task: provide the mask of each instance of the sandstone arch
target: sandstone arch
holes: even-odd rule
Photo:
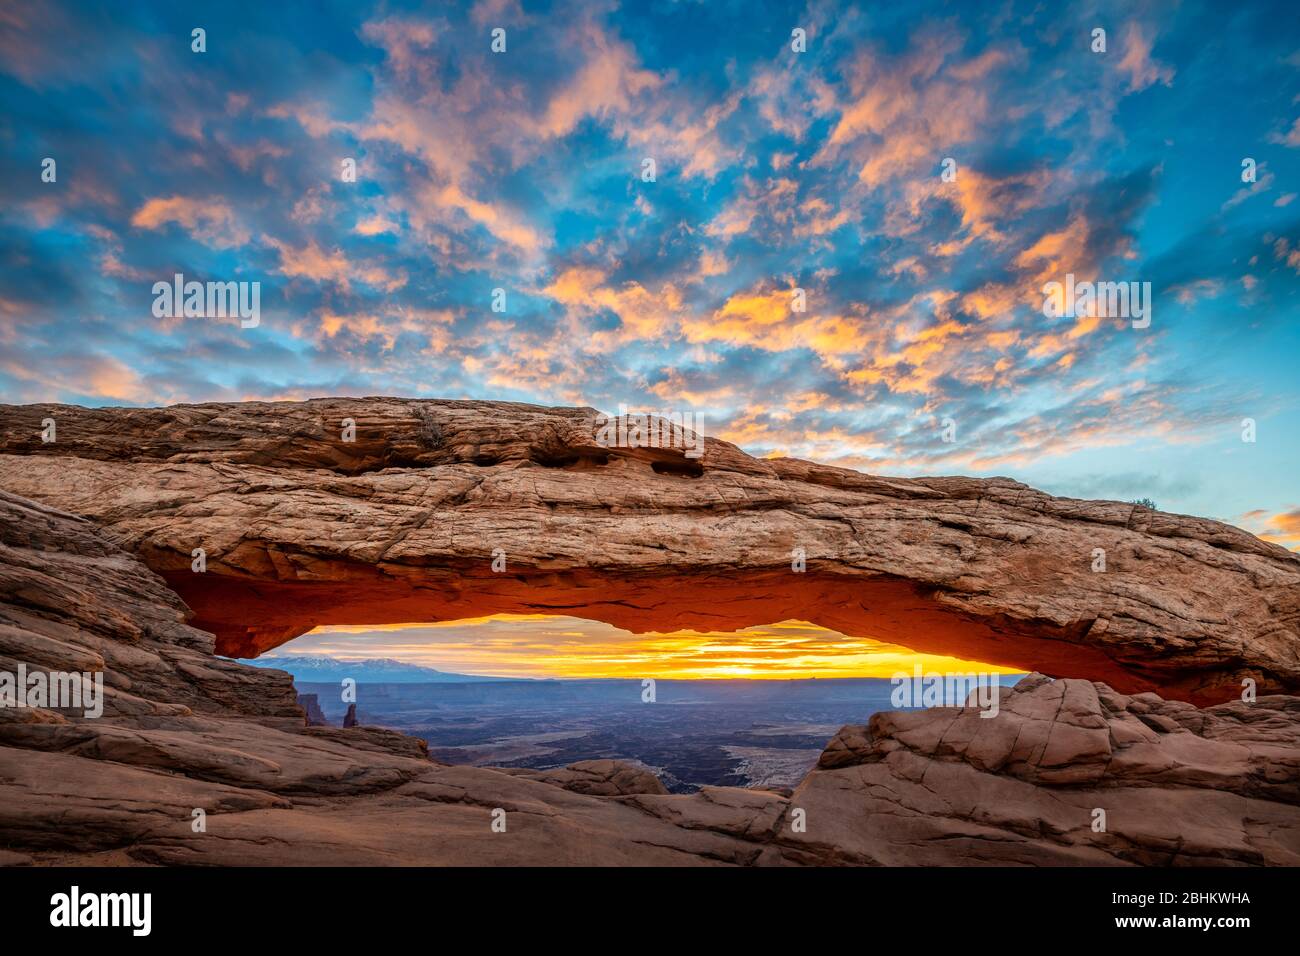
[[[1054,498],[1006,478],[885,478],[788,459],[757,460],[724,441],[708,439],[703,457],[688,461],[678,449],[604,448],[595,442],[595,411],[504,403],[367,399],[96,410],[54,405],[5,407],[0,488],[92,519],[162,575],[196,612],[194,625],[217,634],[218,652],[248,656],[269,649],[315,626],[447,619],[510,611],[575,614],[634,630],[729,629],[796,617],[859,636],[1061,676],[1103,680],[1123,692],[1155,691],[1201,704],[1232,699],[1249,676],[1264,694],[1300,688],[1300,557],[1226,524],[1113,502]],[[41,445],[40,421],[57,420],[59,441]],[[196,546],[209,555],[206,575],[188,570]],[[790,571],[792,549],[806,550],[807,573]],[[1092,571],[1092,552],[1100,546],[1108,554],[1105,573]],[[491,552],[506,551],[507,573],[491,572]],[[340,438],[344,418],[356,421],[356,442]]]

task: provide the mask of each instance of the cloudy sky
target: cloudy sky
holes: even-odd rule
[[[1062,495],[1155,500],[1163,509],[1214,516],[1300,548],[1300,385],[1300,21],[1290,3],[995,3],[554,2],[482,1],[470,4],[347,3],[79,4],[6,4],[0,12],[0,393],[6,401],[141,404],[382,394],[699,411],[709,431],[759,455],[793,455],[880,473],[1008,475]],[[236,319],[154,317],[152,285],[178,273],[192,280],[261,282],[261,325],[244,330]],[[1150,328],[1105,315],[1046,317],[1041,287],[1072,272],[1079,281],[1151,282]],[[42,181],[43,159],[56,160],[56,181]],[[793,29],[806,31],[806,52],[792,50]],[[1106,30],[1106,52],[1094,52],[1093,29]],[[356,182],[343,181],[343,160],[355,160]],[[505,52],[491,50],[495,28],[505,30]],[[205,52],[193,52],[193,29],[204,29]],[[1249,417],[1258,440],[1241,441]]]

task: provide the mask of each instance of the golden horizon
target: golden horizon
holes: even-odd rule
[[[922,672],[1016,674],[1025,670],[943,655],[918,653],[901,646],[866,638],[853,637],[804,621],[791,620],[729,632],[687,630],[636,634],[599,622],[566,616],[500,614],[461,620],[426,623],[322,626],[276,649],[280,655],[311,654],[344,659],[391,659],[444,671],[494,677],[577,679],[791,680],[800,679],[888,678],[921,667]]]

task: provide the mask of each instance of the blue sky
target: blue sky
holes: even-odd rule
[[[520,3],[485,0],[472,4],[28,4],[0,11],[0,393],[6,401],[128,405],[385,394],[699,411],[709,431],[758,455],[789,454],[880,473],[1009,475],[1062,495],[1155,499],[1164,509],[1214,516],[1300,548],[1297,356],[1300,352],[1300,20],[1289,3],[942,4]],[[216,318],[155,318],[151,287],[180,271],[190,280],[261,282],[261,325]],[[1081,280],[1151,282],[1154,301],[1149,329],[1110,316],[1045,317],[1041,286],[1070,272]],[[1242,419],[1256,420],[1257,441],[1241,442]],[[792,29],[807,31],[806,53],[791,50]],[[57,160],[56,181],[41,181],[43,158]],[[206,52],[191,51],[193,28],[206,30]],[[341,179],[342,159],[356,160],[357,182]],[[493,288],[506,290],[505,312],[491,311]],[[1242,182],[1242,159],[1255,160],[1256,182]],[[506,30],[506,52],[489,47],[496,27]],[[807,311],[790,308],[794,288],[806,291]],[[1106,52],[1091,50],[1096,27],[1106,30]],[[940,439],[945,418],[956,424],[956,442]]]

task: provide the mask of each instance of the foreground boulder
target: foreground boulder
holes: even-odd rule
[[[632,794],[667,794],[667,790],[657,776],[650,770],[612,759],[598,759],[577,762],[564,768],[537,770],[518,768],[503,768],[504,772],[558,786],[573,792],[599,796],[622,796]]]
[[[214,634],[220,654],[252,657],[321,624],[371,624],[444,620],[507,612],[576,614],[631,630],[731,629],[797,619],[911,648],[1053,675],[1101,680],[1127,694],[1150,691],[1204,705],[1235,699],[1250,680],[1261,694],[1300,692],[1300,557],[1226,524],[1114,502],[1054,498],[1007,478],[883,478],[791,459],[754,459],[726,442],[707,439],[698,458],[682,447],[608,447],[595,410],[499,403],[368,398],[176,406],[159,409],[86,409],[63,405],[0,406],[0,487],[93,520],[164,578],[196,612],[191,624]],[[57,440],[42,443],[42,421],[56,422]],[[205,555],[206,573],[193,573],[196,548]]]
[[[795,791],[790,803],[805,808],[810,823],[806,834],[791,834],[787,840],[804,844],[811,859],[896,865],[972,863],[991,864],[1300,865],[1300,698],[1277,696],[1201,709],[1152,694],[1125,696],[1100,683],[1031,676],[1003,692],[997,717],[988,718],[974,707],[876,713],[867,725],[844,727],[824,751],[818,766]]]

